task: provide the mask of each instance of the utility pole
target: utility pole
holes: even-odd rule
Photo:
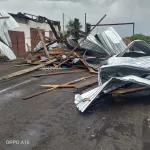
[[[63,14],[63,33],[64,31],[64,12]]]
[[[87,29],[86,28],[86,12],[85,15],[85,33]]]

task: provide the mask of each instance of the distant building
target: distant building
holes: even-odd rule
[[[18,23],[19,25],[20,26],[12,31],[9,31],[10,38],[12,43],[12,49],[16,55],[17,56],[21,56],[25,55],[28,50],[27,43],[31,48],[31,49],[35,48],[35,47],[39,42],[40,40],[39,35],[37,29],[38,26],[40,28],[42,33],[44,37],[48,37],[52,39],[55,39],[54,35],[49,25],[46,21],[45,17],[32,15],[31,14],[21,13],[15,14],[9,13]],[[60,22],[58,21],[52,21],[54,27],[59,34],[59,27],[57,26],[60,26]]]
[[[132,41],[128,39],[124,39],[124,43],[128,46],[131,42]]]

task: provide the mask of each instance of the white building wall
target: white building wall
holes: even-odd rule
[[[25,46],[27,43],[30,47],[31,45],[31,41],[30,32],[30,28],[35,28],[39,27],[40,29],[44,29],[46,31],[51,31],[50,26],[48,24],[44,23],[35,22],[30,20],[29,19],[28,24],[22,23],[18,23],[19,25],[19,27],[14,29],[13,31],[20,31],[24,32],[25,36]],[[45,32],[45,36],[49,37],[49,32]],[[26,47],[26,51],[28,51],[27,46]],[[57,28],[56,31],[58,31]]]

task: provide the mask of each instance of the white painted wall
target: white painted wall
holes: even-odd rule
[[[30,32],[30,28],[35,28],[39,27],[40,29],[44,29],[46,31],[51,31],[50,26],[48,25],[49,24],[36,22],[29,20],[28,24],[21,23],[17,23],[19,24],[19,27],[14,29],[13,31],[20,31],[24,32],[25,36],[25,44],[26,46],[26,42],[30,47],[31,45],[31,41]],[[49,32],[45,32],[45,36],[49,37]],[[26,47],[26,51],[28,51],[27,46]],[[55,30],[58,31],[58,29]]]

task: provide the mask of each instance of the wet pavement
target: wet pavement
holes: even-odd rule
[[[28,100],[22,100],[22,97],[27,96],[36,92],[39,92],[44,89],[38,86],[41,84],[45,84],[49,83],[54,84],[58,84],[67,82],[88,75],[88,73],[83,73],[52,76],[37,78],[31,77],[31,74],[39,73],[42,71],[38,71],[31,73],[0,84],[0,150],[66,150],[130,150],[150,150],[150,112],[149,91],[147,91],[141,96],[128,95],[123,98],[124,102],[115,102],[111,99],[106,103],[100,105],[98,103],[93,106],[84,114],[78,112],[74,104],[74,94],[71,89],[58,89],[33,98]],[[6,64],[4,65],[0,65],[0,76],[19,70],[25,67],[15,67]],[[15,143],[14,144],[10,144],[10,140]]]

